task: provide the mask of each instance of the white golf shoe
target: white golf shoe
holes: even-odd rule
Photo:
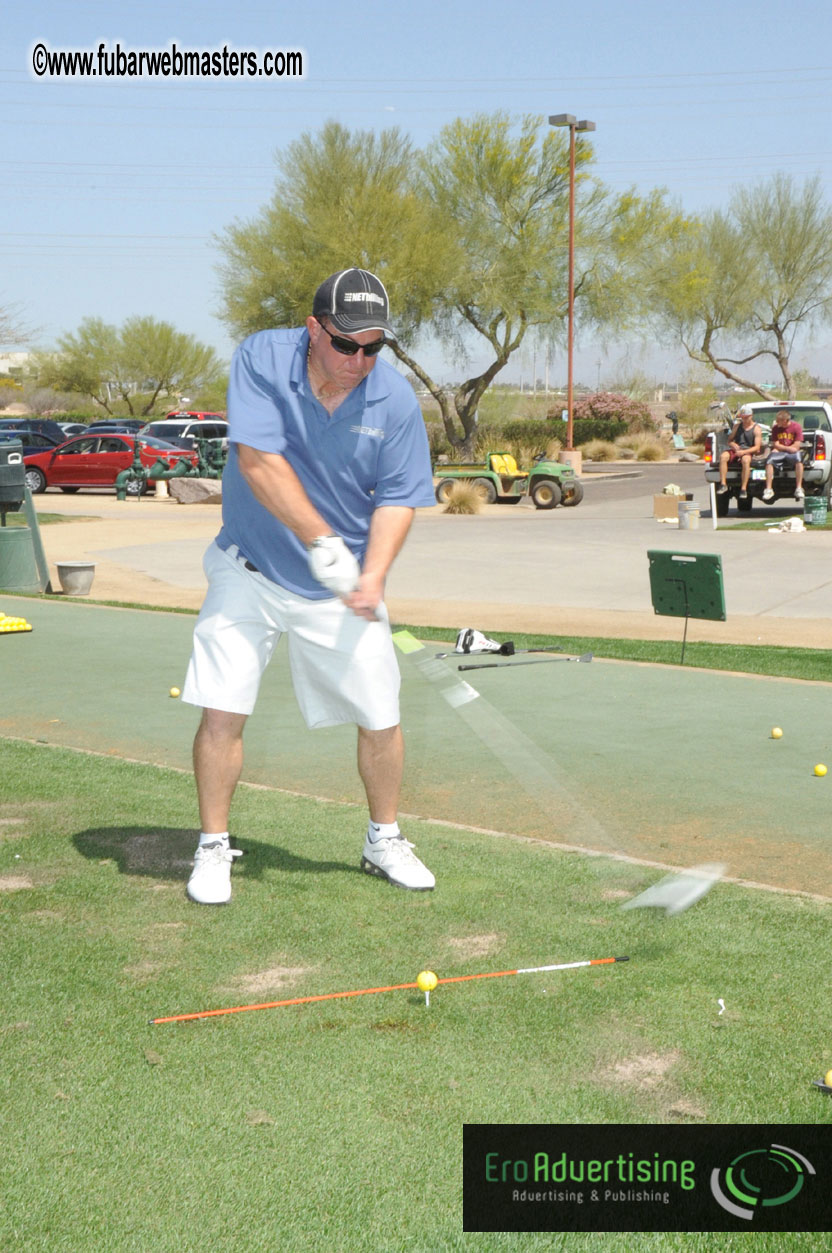
[[[423,891],[432,890],[435,885],[435,877],[425,865],[411,852],[414,846],[400,833],[393,837],[370,841],[369,836],[365,840],[361,864],[361,869],[367,873],[387,879],[391,883],[410,890]]]
[[[200,904],[224,904],[229,902],[231,897],[231,866],[234,859],[243,855],[241,850],[231,849],[225,841],[221,840],[214,843],[202,845],[197,848],[194,859],[194,866],[187,885],[187,893],[191,900]]]

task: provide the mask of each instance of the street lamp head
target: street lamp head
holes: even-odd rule
[[[566,114],[554,115],[549,117],[549,124],[555,126],[570,126],[576,124],[576,116],[567,113]]]
[[[596,131],[596,125],[593,121],[584,120],[577,122],[575,129],[580,132],[592,131]]]

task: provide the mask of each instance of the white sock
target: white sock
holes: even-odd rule
[[[390,824],[378,824],[370,820],[368,828],[368,837],[371,842],[376,842],[382,839],[393,838],[401,834],[397,820]]]
[[[227,831],[222,833],[200,833],[199,842],[200,847],[218,842],[224,842],[227,846],[229,843],[229,834]]]

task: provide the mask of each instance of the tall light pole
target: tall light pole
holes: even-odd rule
[[[575,206],[575,133],[593,131],[597,128],[594,122],[586,120],[577,121],[574,115],[567,114],[549,116],[550,125],[558,127],[568,127],[570,132],[569,183],[569,226],[568,249],[568,322],[567,355],[568,378],[567,389],[567,428],[566,451],[573,452],[573,358],[574,336],[574,228]]]

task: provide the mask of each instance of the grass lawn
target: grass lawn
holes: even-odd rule
[[[92,521],[97,521],[96,517],[81,515],[71,515],[49,512],[43,512],[37,511],[38,524],[42,526],[58,523]],[[24,512],[11,512],[6,515],[6,524],[13,527],[28,527],[28,521]]]
[[[13,1250],[406,1250],[601,1249],[598,1236],[464,1235],[461,1231],[461,1133],[465,1122],[826,1122],[832,1107],[810,1084],[831,1066],[827,981],[818,974],[829,933],[830,907],[809,899],[719,885],[700,905],[674,919],[618,908],[622,898],[655,881],[655,871],[563,854],[544,846],[413,822],[407,832],[440,881],[434,894],[407,894],[358,873],[362,811],[242,786],[235,802],[235,830],[245,833],[231,907],[204,910],[185,901],[184,885],[194,841],[194,802],[190,777],[170,770],[1,739],[3,799],[0,803],[0,929],[3,957],[0,1248]],[[166,1014],[404,982],[427,966],[443,976],[627,953],[630,964],[439,987],[430,999],[404,991],[160,1027],[147,1020]],[[719,1234],[603,1236],[603,1247],[621,1250],[746,1248],[748,1237]],[[819,1248],[816,1235],[757,1236],[753,1249]]]

